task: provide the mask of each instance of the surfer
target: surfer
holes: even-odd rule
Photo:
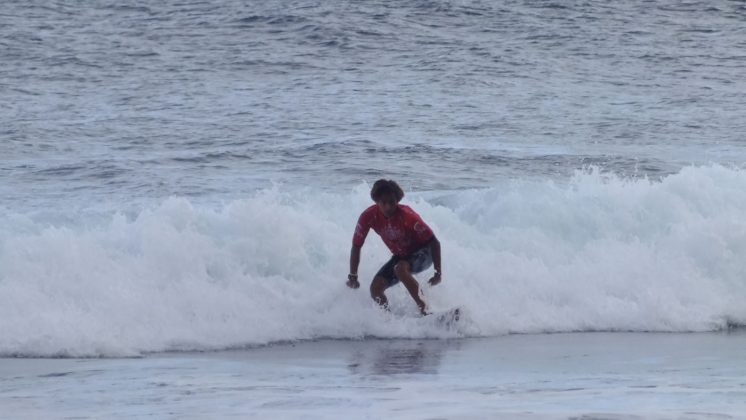
[[[370,293],[374,301],[384,308],[388,309],[388,301],[383,291],[401,281],[419,308],[423,315],[427,314],[427,306],[419,294],[419,284],[413,275],[423,271],[434,265],[435,273],[428,283],[433,286],[441,282],[441,254],[440,243],[432,231],[416,212],[408,206],[399,204],[405,193],[395,181],[382,179],[374,183],[370,195],[375,204],[364,210],[360,216],[354,232],[350,257],[350,272],[348,276],[347,286],[354,289],[359,288],[358,271],[361,249],[368,233],[371,228],[380,236],[393,255],[390,260],[379,269],[370,285]]]

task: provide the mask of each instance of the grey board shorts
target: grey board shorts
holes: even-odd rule
[[[376,276],[384,277],[388,283],[387,287],[393,286],[399,282],[399,279],[395,276],[394,267],[400,260],[407,260],[409,263],[413,274],[419,273],[429,268],[433,263],[429,242],[427,245],[404,257],[394,255],[391,259],[380,268],[376,274]]]

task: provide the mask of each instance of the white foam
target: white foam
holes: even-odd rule
[[[344,286],[351,233],[357,216],[369,203],[367,185],[339,194],[276,188],[220,206],[195,205],[182,198],[172,198],[129,217],[121,214],[77,217],[62,210],[47,211],[44,216],[18,214],[5,209],[0,215],[0,353],[26,355],[126,355],[173,349],[211,349],[320,337],[353,338],[370,335],[384,337],[445,337],[457,335],[494,335],[512,332],[552,332],[598,330],[660,331],[701,331],[725,328],[731,323],[746,324],[746,171],[717,167],[690,167],[659,182],[622,179],[593,172],[579,173],[567,183],[544,181],[514,181],[486,189],[407,197],[406,201],[435,229],[444,247],[444,284],[424,291],[432,307],[463,306],[468,316],[459,331],[446,331],[413,316],[416,309],[401,286],[389,291],[395,314],[379,312],[367,295],[367,281],[389,255],[375,234],[371,234],[363,251],[361,290],[351,291]]]

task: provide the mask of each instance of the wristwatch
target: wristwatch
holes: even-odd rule
[[[353,281],[357,281],[359,275],[351,273],[349,274],[348,275],[348,280],[350,281],[355,280]]]

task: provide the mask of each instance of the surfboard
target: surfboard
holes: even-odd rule
[[[456,307],[451,309],[443,311],[439,311],[433,312],[427,315],[429,317],[434,317],[435,322],[436,324],[445,328],[449,328],[459,321],[461,314],[460,308]]]

